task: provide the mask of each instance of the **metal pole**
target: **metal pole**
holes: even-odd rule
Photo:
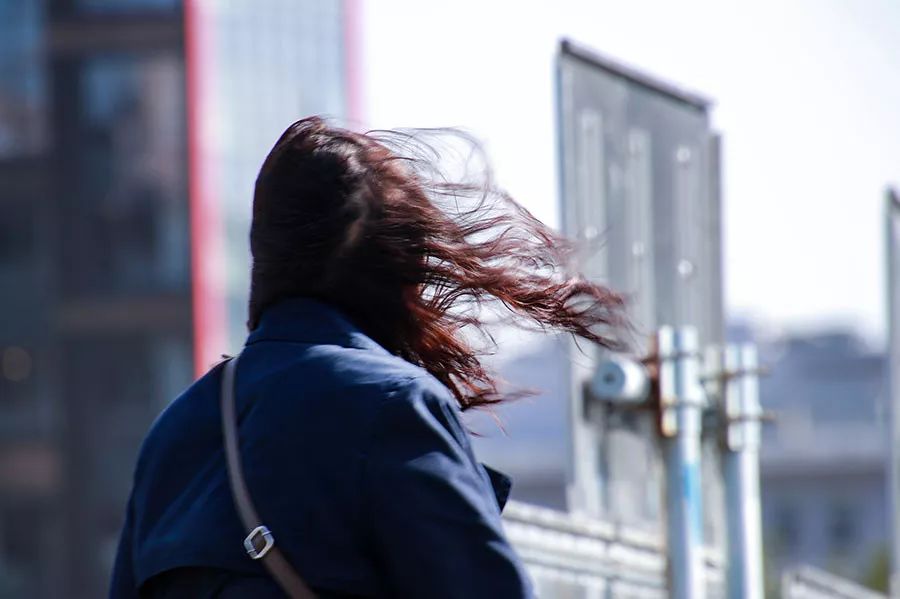
[[[763,580],[759,461],[760,431],[762,412],[759,400],[758,371],[758,359],[756,347],[750,344],[740,346],[730,345],[725,350],[724,421],[725,447],[723,465],[726,491],[728,552],[728,596],[746,599],[762,599],[764,591]]]
[[[890,531],[891,563],[889,587],[891,597],[900,598],[900,376],[895,369],[895,365],[900,358],[900,296],[897,289],[900,260],[898,256],[898,245],[900,245],[900,199],[894,190],[887,189],[885,201],[885,246],[886,274],[885,278],[888,327],[888,347],[886,365],[886,392],[888,416],[888,454],[887,471]]]
[[[700,475],[701,431],[701,420],[704,398],[699,376],[698,338],[696,329],[687,326],[677,330],[663,326],[658,333],[657,345],[659,357],[660,425],[662,431],[666,473],[668,575],[670,584],[669,596],[674,599],[704,599],[706,591],[705,587]]]

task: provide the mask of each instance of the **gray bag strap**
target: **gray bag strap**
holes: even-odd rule
[[[248,534],[244,541],[244,546],[249,556],[255,560],[260,560],[272,576],[291,599],[316,599],[314,594],[276,546],[273,534],[261,521],[253,504],[244,479],[240,456],[235,409],[234,388],[235,371],[238,358],[234,357],[226,363],[223,370],[220,395],[223,431],[228,474],[232,495],[244,527]]]

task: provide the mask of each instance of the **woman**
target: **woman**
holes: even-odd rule
[[[329,126],[317,117],[291,124],[265,160],[256,183],[251,231],[252,268],[248,339],[237,363],[234,395],[240,434],[239,452],[249,494],[286,562],[319,597],[405,597],[514,598],[531,596],[529,579],[503,533],[500,516],[509,481],[478,463],[457,411],[493,405],[505,399],[473,348],[469,331],[484,331],[485,319],[479,309],[494,300],[521,325],[564,330],[609,347],[622,305],[617,295],[565,272],[568,250],[557,236],[511,200],[484,184],[436,182],[419,137],[397,132],[365,135]],[[155,422],[141,449],[112,581],[111,597],[283,597],[283,592],[263,564],[250,558],[242,542],[246,535],[229,484],[221,426],[220,393],[224,367],[219,364],[175,400]],[[261,549],[257,535],[249,549]]]

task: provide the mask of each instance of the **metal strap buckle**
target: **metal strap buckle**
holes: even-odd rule
[[[248,555],[255,560],[260,559],[265,556],[274,545],[274,537],[270,530],[265,525],[260,525],[248,534],[243,543]],[[259,538],[261,535],[263,544],[262,549],[257,549]]]

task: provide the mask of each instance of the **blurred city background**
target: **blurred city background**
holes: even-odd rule
[[[484,142],[500,184],[541,219],[575,236],[598,237],[590,195],[578,185],[600,185],[615,207],[617,183],[649,214],[672,196],[670,209],[653,222],[703,223],[684,234],[694,257],[665,271],[697,282],[684,300],[667,286],[663,263],[643,262],[638,275],[585,262],[590,272],[639,294],[635,314],[648,333],[662,324],[698,326],[702,343],[753,342],[769,372],[760,381],[760,400],[775,422],[763,426],[760,468],[766,587],[775,590],[783,570],[806,564],[885,593],[890,571],[887,315],[883,226],[884,188],[900,180],[900,4],[887,0],[717,3],[712,1],[556,2],[356,0],[0,0],[0,597],[99,597],[105,592],[139,443],[159,411],[222,354],[239,349],[246,332],[249,210],[255,173],[270,146],[290,121],[319,113],[354,128],[462,126]],[[638,530],[655,531],[664,515],[658,442],[648,422],[606,419],[599,434],[601,501],[572,482],[584,466],[573,448],[571,352],[564,338],[502,330],[493,364],[513,385],[541,390],[538,396],[501,410],[505,435],[487,418],[472,416],[480,458],[514,476],[513,499],[562,511],[577,509]],[[621,244],[638,259],[660,230],[609,213],[601,219],[613,258]],[[724,490],[713,474],[704,486],[706,540],[713,549],[723,546]],[[670,142],[687,175],[665,180],[647,155]],[[610,165],[596,181],[578,169],[586,157]],[[704,440],[704,471],[717,469],[716,439]],[[619,149],[615,131],[644,114],[651,125],[622,133]],[[701,197],[686,217],[680,193]],[[623,84],[579,74],[584,65]],[[610,156],[583,143],[595,134]],[[593,101],[596,107],[566,120]]]

